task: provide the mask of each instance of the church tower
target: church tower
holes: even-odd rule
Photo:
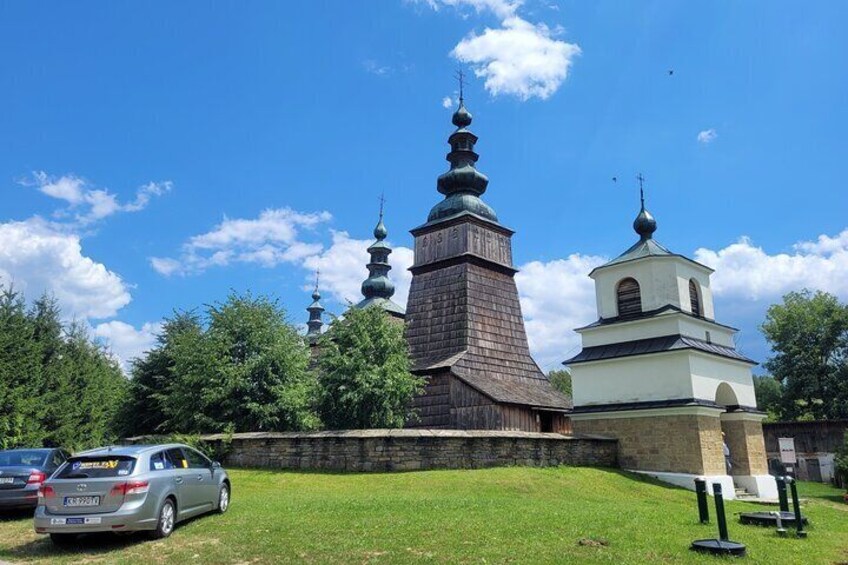
[[[599,320],[575,331],[581,334],[583,350],[565,363],[572,373],[574,410],[572,416],[574,432],[609,435],[619,439],[619,460],[622,468],[644,472],[692,490],[696,476],[707,476],[710,490],[713,482],[722,482],[724,493],[734,493],[734,485],[763,497],[777,497],[776,484],[768,473],[761,423],[765,415],[757,409],[750,368],[756,364],[735,349],[733,337],[737,330],[716,321],[710,285],[711,268],[672,252],[652,238],[658,224],[645,207],[643,194],[641,210],[632,225],[640,239],[620,256],[592,271],[589,276],[594,279]],[[724,458],[722,431],[731,455],[729,469]]]
[[[426,223],[410,231],[415,238],[413,275],[407,307],[406,334],[415,373],[426,377],[425,393],[416,399],[414,406],[419,416],[416,426],[432,428],[518,430],[529,431],[569,431],[570,400],[555,390],[530,355],[514,277],[517,271],[512,264],[511,237],[514,232],[500,223],[493,209],[479,198],[487,190],[488,178],[476,169],[477,155],[474,150],[478,138],[468,128],[473,120],[460,96],[460,105],[451,120],[457,129],[448,138],[451,149],[447,156],[451,168],[437,179],[437,191],[446,197],[433,207]]]
[[[323,325],[322,315],[325,310],[323,306],[320,302],[321,297],[318,286],[318,275],[316,272],[316,278],[315,287],[312,296],[313,301],[307,309],[309,316],[307,327],[306,341],[310,346],[317,345],[318,338],[321,336]]]
[[[387,275],[391,268],[388,259],[392,249],[386,241],[388,233],[383,221],[383,206],[382,198],[378,223],[374,229],[373,233],[376,240],[367,250],[370,256],[370,261],[367,265],[369,276],[362,284],[361,289],[364,299],[354,306],[358,308],[364,308],[375,305],[381,308],[392,317],[402,320],[405,316],[405,309],[390,299],[395,293],[394,285]]]

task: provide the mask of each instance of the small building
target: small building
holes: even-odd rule
[[[844,443],[846,433],[848,433],[848,420],[833,420],[778,422],[763,423],[766,453],[770,472],[775,475],[784,474],[784,467],[780,458],[779,438],[793,438],[797,462],[793,467],[795,475],[798,479],[826,483],[837,482],[834,465],[835,455]]]
[[[500,223],[493,209],[480,199],[490,181],[474,167],[479,156],[473,151],[477,138],[468,128],[473,120],[461,99],[452,120],[457,129],[450,135],[449,170],[438,178],[437,189],[445,197],[431,209],[426,223],[410,231],[415,239],[413,273],[406,314],[406,336],[415,373],[426,377],[425,392],[413,402],[419,418],[413,427],[561,432],[570,432],[569,414],[571,399],[555,390],[530,354],[514,276],[517,271],[512,264],[511,236],[514,232]]]
[[[633,225],[639,240],[617,258],[593,270],[599,320],[575,331],[581,334],[583,351],[566,362],[572,373],[574,409],[571,416],[575,432],[608,435],[619,438],[619,461],[623,468],[649,473],[665,481],[693,489],[693,478],[705,475],[709,483],[720,482],[731,498],[736,487],[769,499],[777,495],[775,480],[768,474],[761,422],[766,415],[757,409],[751,370],[755,363],[735,349],[733,338],[735,329],[716,321],[710,286],[711,268],[671,251],[652,238],[658,224],[645,207],[643,195],[641,209]],[[722,436],[730,452],[730,468],[726,468]]]

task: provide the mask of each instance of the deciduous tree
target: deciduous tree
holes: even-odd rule
[[[410,402],[423,389],[423,379],[410,373],[409,358],[402,325],[393,322],[381,308],[374,306],[364,309],[350,308],[343,318],[334,320],[330,328],[320,339],[318,411],[324,427],[331,429],[396,428],[403,427],[411,416]]]
[[[764,365],[782,385],[782,412],[784,417],[792,419],[803,418],[808,419],[841,418],[848,417],[848,374],[846,370],[846,357],[848,353],[848,308],[830,293],[805,291],[788,293],[783,299],[783,303],[774,305],[769,308],[762,330],[775,354]]]

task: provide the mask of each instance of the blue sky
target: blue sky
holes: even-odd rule
[[[311,272],[322,267],[327,309],[342,312],[345,298],[356,299],[380,194],[384,191],[399,299],[404,299],[412,229],[438,200],[434,179],[445,170],[451,111],[442,102],[456,96],[455,69],[462,68],[470,75],[465,97],[478,135],[479,168],[492,180],[485,198],[517,234],[512,242],[532,350],[547,370],[579,344],[571,329],[595,318],[589,269],[633,243],[631,223],[639,204],[634,174],[645,174],[648,206],[659,222],[658,241],[718,269],[713,281],[719,320],[740,327],[739,347],[761,361],[769,352],[757,330],[767,306],[790,289],[822,287],[848,300],[848,199],[845,151],[848,45],[846,3],[730,2],[576,2],[481,0],[339,2],[130,3],[0,3],[0,186],[6,195],[0,216],[0,277],[33,294],[50,289],[70,315],[89,320],[93,330],[125,360],[148,346],[160,320],[177,308],[189,308],[225,298],[229,288],[273,294],[281,299],[296,322],[305,321]]]

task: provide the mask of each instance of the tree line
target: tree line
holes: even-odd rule
[[[63,320],[56,300],[47,295],[40,297],[29,308],[21,293],[12,288],[0,286],[0,449],[22,446],[61,446],[77,449],[91,447],[113,441],[116,436],[116,414],[127,397],[128,383],[117,362],[99,345],[92,340],[85,325]]]
[[[86,324],[64,320],[55,299],[44,295],[29,305],[16,289],[0,286],[0,449],[20,445],[59,445],[76,449],[100,445],[133,435],[400,427],[416,416],[409,410],[410,400],[423,389],[423,379],[411,375],[402,326],[376,308],[347,310],[344,317],[334,320],[319,342],[320,355],[315,356],[278,301],[248,293],[231,293],[224,301],[191,311],[177,312],[165,321],[154,347],[132,362],[128,379],[108,351],[89,335]],[[754,377],[759,407],[769,412],[770,419],[795,420],[848,418],[848,306],[828,293],[803,291],[786,294],[782,302],[770,307],[761,328],[774,353],[764,365],[771,375]],[[570,374],[561,370],[549,374],[555,387],[570,395]]]
[[[413,416],[409,408],[412,398],[422,390],[423,380],[409,373],[409,363],[402,325],[391,321],[380,308],[350,309],[343,318],[335,319],[319,341],[320,355],[315,356],[278,301],[266,297],[231,293],[224,302],[206,306],[200,311],[177,312],[165,321],[154,347],[133,361],[127,378],[110,352],[90,336],[85,324],[64,321],[55,299],[45,295],[28,307],[21,292],[0,286],[0,449],[22,446],[61,446],[78,449],[107,444],[129,436],[258,431],[301,431],[323,429],[401,427]]]
[[[413,415],[409,408],[412,398],[422,390],[423,380],[411,374],[402,325],[391,321],[380,308],[349,309],[344,316],[333,321],[317,345],[320,355],[314,355],[295,326],[287,321],[286,313],[279,302],[268,297],[231,293],[225,302],[206,306],[202,312],[179,312],[165,322],[155,347],[133,362],[127,400],[116,418],[118,432],[126,436],[155,434],[309,430],[402,427]]]

